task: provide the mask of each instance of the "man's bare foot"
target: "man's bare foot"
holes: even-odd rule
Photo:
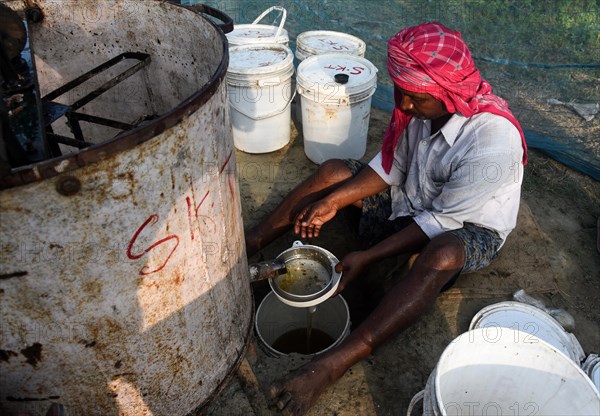
[[[297,416],[304,415],[317,400],[321,393],[332,383],[330,371],[317,360],[308,363],[298,369],[287,379],[274,382],[269,389],[269,394],[276,402],[276,406],[283,414],[291,416]]]

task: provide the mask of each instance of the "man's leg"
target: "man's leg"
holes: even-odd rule
[[[277,406],[289,415],[302,415],[312,406],[324,389],[338,379],[352,366],[366,357],[376,348],[392,336],[405,329],[418,320],[434,303],[437,296],[445,285],[460,272],[465,262],[465,253],[462,241],[454,235],[446,233],[435,238],[424,248],[405,278],[393,287],[367,319],[338,346],[300,368],[293,377],[284,382],[276,383],[271,387],[270,393],[277,401]]]
[[[250,229],[245,231],[246,250],[249,257],[276,238],[282,235],[292,227],[295,216],[298,212],[309,204],[322,198],[352,177],[352,173],[342,160],[328,160],[318,167],[316,172],[291,191],[275,209],[275,210],[257,225]]]

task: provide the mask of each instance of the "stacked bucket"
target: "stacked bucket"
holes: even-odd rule
[[[288,45],[289,35],[283,27],[286,19],[286,11],[283,7],[275,6],[264,11],[252,24],[236,25],[233,31],[227,34],[229,44],[230,62],[227,74],[227,81],[234,142],[236,148],[249,153],[264,153],[277,150],[289,143],[291,135],[291,103],[295,95],[291,79],[294,72],[293,54]],[[262,19],[273,11],[281,11],[282,15],[279,27],[259,24]]]
[[[591,355],[584,361],[584,352],[574,335],[570,333],[542,307],[520,302],[501,302],[484,308],[475,315],[470,324],[469,331],[456,338],[444,351],[426,383],[426,387],[414,397],[407,411],[407,416],[469,415],[486,414],[503,415],[512,414],[563,415],[592,415],[600,412],[600,399],[598,373],[600,369],[598,355]],[[416,406],[422,401],[422,412]]]
[[[292,103],[298,94],[295,110],[297,126],[302,126],[305,153],[310,160],[318,164],[332,158],[350,158],[359,159],[365,155],[371,105],[371,98],[377,86],[377,68],[364,57],[366,46],[362,40],[349,34],[330,31],[313,31],[301,33],[296,40],[297,46],[295,56],[288,46],[289,36],[284,26],[287,15],[284,7],[274,6],[264,11],[252,24],[236,25],[233,31],[227,35],[230,45],[230,64],[227,77],[235,146],[240,150],[250,153],[266,153],[280,149],[290,142],[291,134],[291,113]],[[276,26],[258,24],[264,17],[275,11],[281,12],[280,24]],[[294,57],[297,63],[297,87],[293,87]]]

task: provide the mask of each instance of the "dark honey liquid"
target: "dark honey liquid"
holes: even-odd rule
[[[308,355],[316,353],[323,350],[332,345],[335,341],[330,335],[316,328],[312,328],[310,332],[310,339],[307,328],[297,328],[279,336],[271,346],[274,349],[284,354],[296,353]]]
[[[316,293],[325,288],[331,279],[330,273],[321,263],[316,260],[310,259],[293,259],[286,262],[286,273],[274,278],[275,283],[281,290],[294,295],[310,295]]]

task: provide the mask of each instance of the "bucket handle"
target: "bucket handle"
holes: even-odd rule
[[[284,109],[274,111],[274,112],[259,116],[255,116],[248,114],[237,107],[230,101],[229,102],[232,108],[234,109],[243,115],[251,119],[256,120],[261,120],[269,118],[280,114],[284,112],[289,106],[295,97],[296,95],[296,90],[294,90],[294,92],[291,97],[290,99],[283,108]]]
[[[224,23],[216,24],[221,29],[223,33],[228,33],[233,31],[234,26],[232,18],[225,13],[219,10],[204,4],[193,4],[195,5],[183,6],[197,13],[204,14],[211,16],[219,20]],[[171,2],[179,4],[182,2],[172,1]]]
[[[413,396],[407,409],[407,413],[406,416],[412,416],[412,414],[413,410],[419,401],[423,401],[424,399],[425,394],[425,390],[421,390]]]
[[[281,6],[272,6],[266,10],[253,21],[252,24],[256,24],[261,20],[268,14],[273,11],[276,10],[280,11],[282,14],[281,22],[275,35],[275,38],[278,38],[283,28],[286,19],[287,13],[285,8]]]

